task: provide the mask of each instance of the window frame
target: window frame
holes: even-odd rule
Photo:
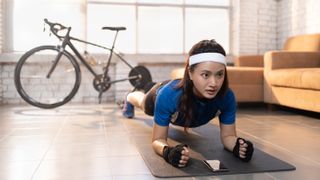
[[[186,12],[185,14],[186,8],[202,8],[209,9],[207,8],[218,9],[223,9],[227,11],[227,15],[229,20],[228,25],[228,34],[227,41],[229,41],[229,45],[226,50],[229,54],[231,50],[230,41],[231,43],[231,27],[230,0],[228,6],[222,5],[204,5],[186,4],[184,0],[182,4],[148,3],[141,3],[136,1],[131,3],[132,2],[105,2],[97,0],[87,0],[85,6],[86,10],[84,15],[86,19],[83,26],[84,30],[81,30],[85,32],[85,37],[87,37],[87,31],[88,19],[87,8],[88,4],[94,4],[127,5],[136,6],[136,26],[135,49],[133,54],[140,54],[138,47],[138,28],[139,30],[138,23],[138,10],[140,6],[163,7],[177,7],[182,8],[183,14],[182,16],[183,20],[182,25],[183,23],[182,32],[182,52],[177,54],[183,54],[187,53],[186,46]],[[13,39],[14,33],[10,30],[13,26],[13,5],[9,6],[9,3],[12,3],[12,0],[2,0],[2,24],[3,22],[0,38],[1,42],[0,44],[0,48],[2,48],[2,52],[7,53],[15,53],[13,45]]]

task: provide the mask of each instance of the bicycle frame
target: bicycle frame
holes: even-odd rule
[[[67,46],[71,48],[71,49],[79,60],[80,60],[94,77],[96,78],[98,75],[93,69],[86,61],[82,55],[80,53],[75,47],[72,42],[73,41],[81,42],[82,43],[87,44],[100,48],[107,50],[111,53],[110,54],[108,58],[107,63],[105,67],[103,67],[104,70],[103,75],[106,77],[108,73],[109,68],[113,54],[115,55],[123,62],[132,69],[133,69],[133,65],[132,67],[121,55],[114,51],[115,44],[118,33],[118,31],[117,30],[112,45],[112,47],[110,48],[93,43],[70,36],[71,27],[67,27],[67,32],[65,36],[60,36],[54,33],[58,38],[63,40],[61,46],[58,45],[61,50],[55,60],[53,65],[48,74],[47,77],[50,77],[51,73],[54,71],[55,67],[59,61],[63,51],[64,51]],[[107,82],[110,84],[114,83],[138,78],[138,76],[133,76],[131,77],[114,80]]]

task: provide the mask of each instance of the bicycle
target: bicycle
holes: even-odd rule
[[[76,38],[70,35],[71,27],[67,27],[59,23],[53,23],[44,18],[44,26],[48,25],[50,28],[50,32],[54,34],[59,39],[61,43],[55,46],[53,45],[43,45],[32,49],[23,54],[16,65],[14,75],[14,82],[17,90],[22,99],[31,105],[41,108],[49,109],[64,105],[74,97],[80,87],[81,79],[81,70],[78,60],[83,64],[94,77],[93,80],[93,86],[99,93],[98,97],[101,104],[102,94],[108,90],[112,84],[119,82],[128,80],[134,87],[134,89],[143,89],[145,85],[152,81],[150,73],[144,66],[139,66],[133,67],[118,53],[114,51],[116,39],[119,32],[120,31],[126,30],[126,27],[114,27],[106,26],[101,28],[105,30],[115,31],[115,34],[111,48]],[[103,69],[101,74],[98,74],[90,65],[73,44],[74,41],[90,45],[107,50],[109,52],[109,56]],[[113,55],[115,55],[131,69],[127,78],[117,79],[111,80],[111,79],[108,73]],[[75,54],[72,54],[66,50],[67,46]],[[63,36],[58,34],[62,31],[66,31]]]

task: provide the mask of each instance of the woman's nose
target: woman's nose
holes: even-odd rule
[[[212,75],[209,79],[209,85],[214,86],[216,85],[216,81],[217,82],[215,77],[213,76]]]

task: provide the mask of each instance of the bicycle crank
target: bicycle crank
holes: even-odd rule
[[[106,76],[102,74],[98,75],[94,78],[93,83],[94,88],[99,92],[104,92],[108,90],[110,88],[111,84],[109,83],[110,81],[110,77],[108,75]]]

